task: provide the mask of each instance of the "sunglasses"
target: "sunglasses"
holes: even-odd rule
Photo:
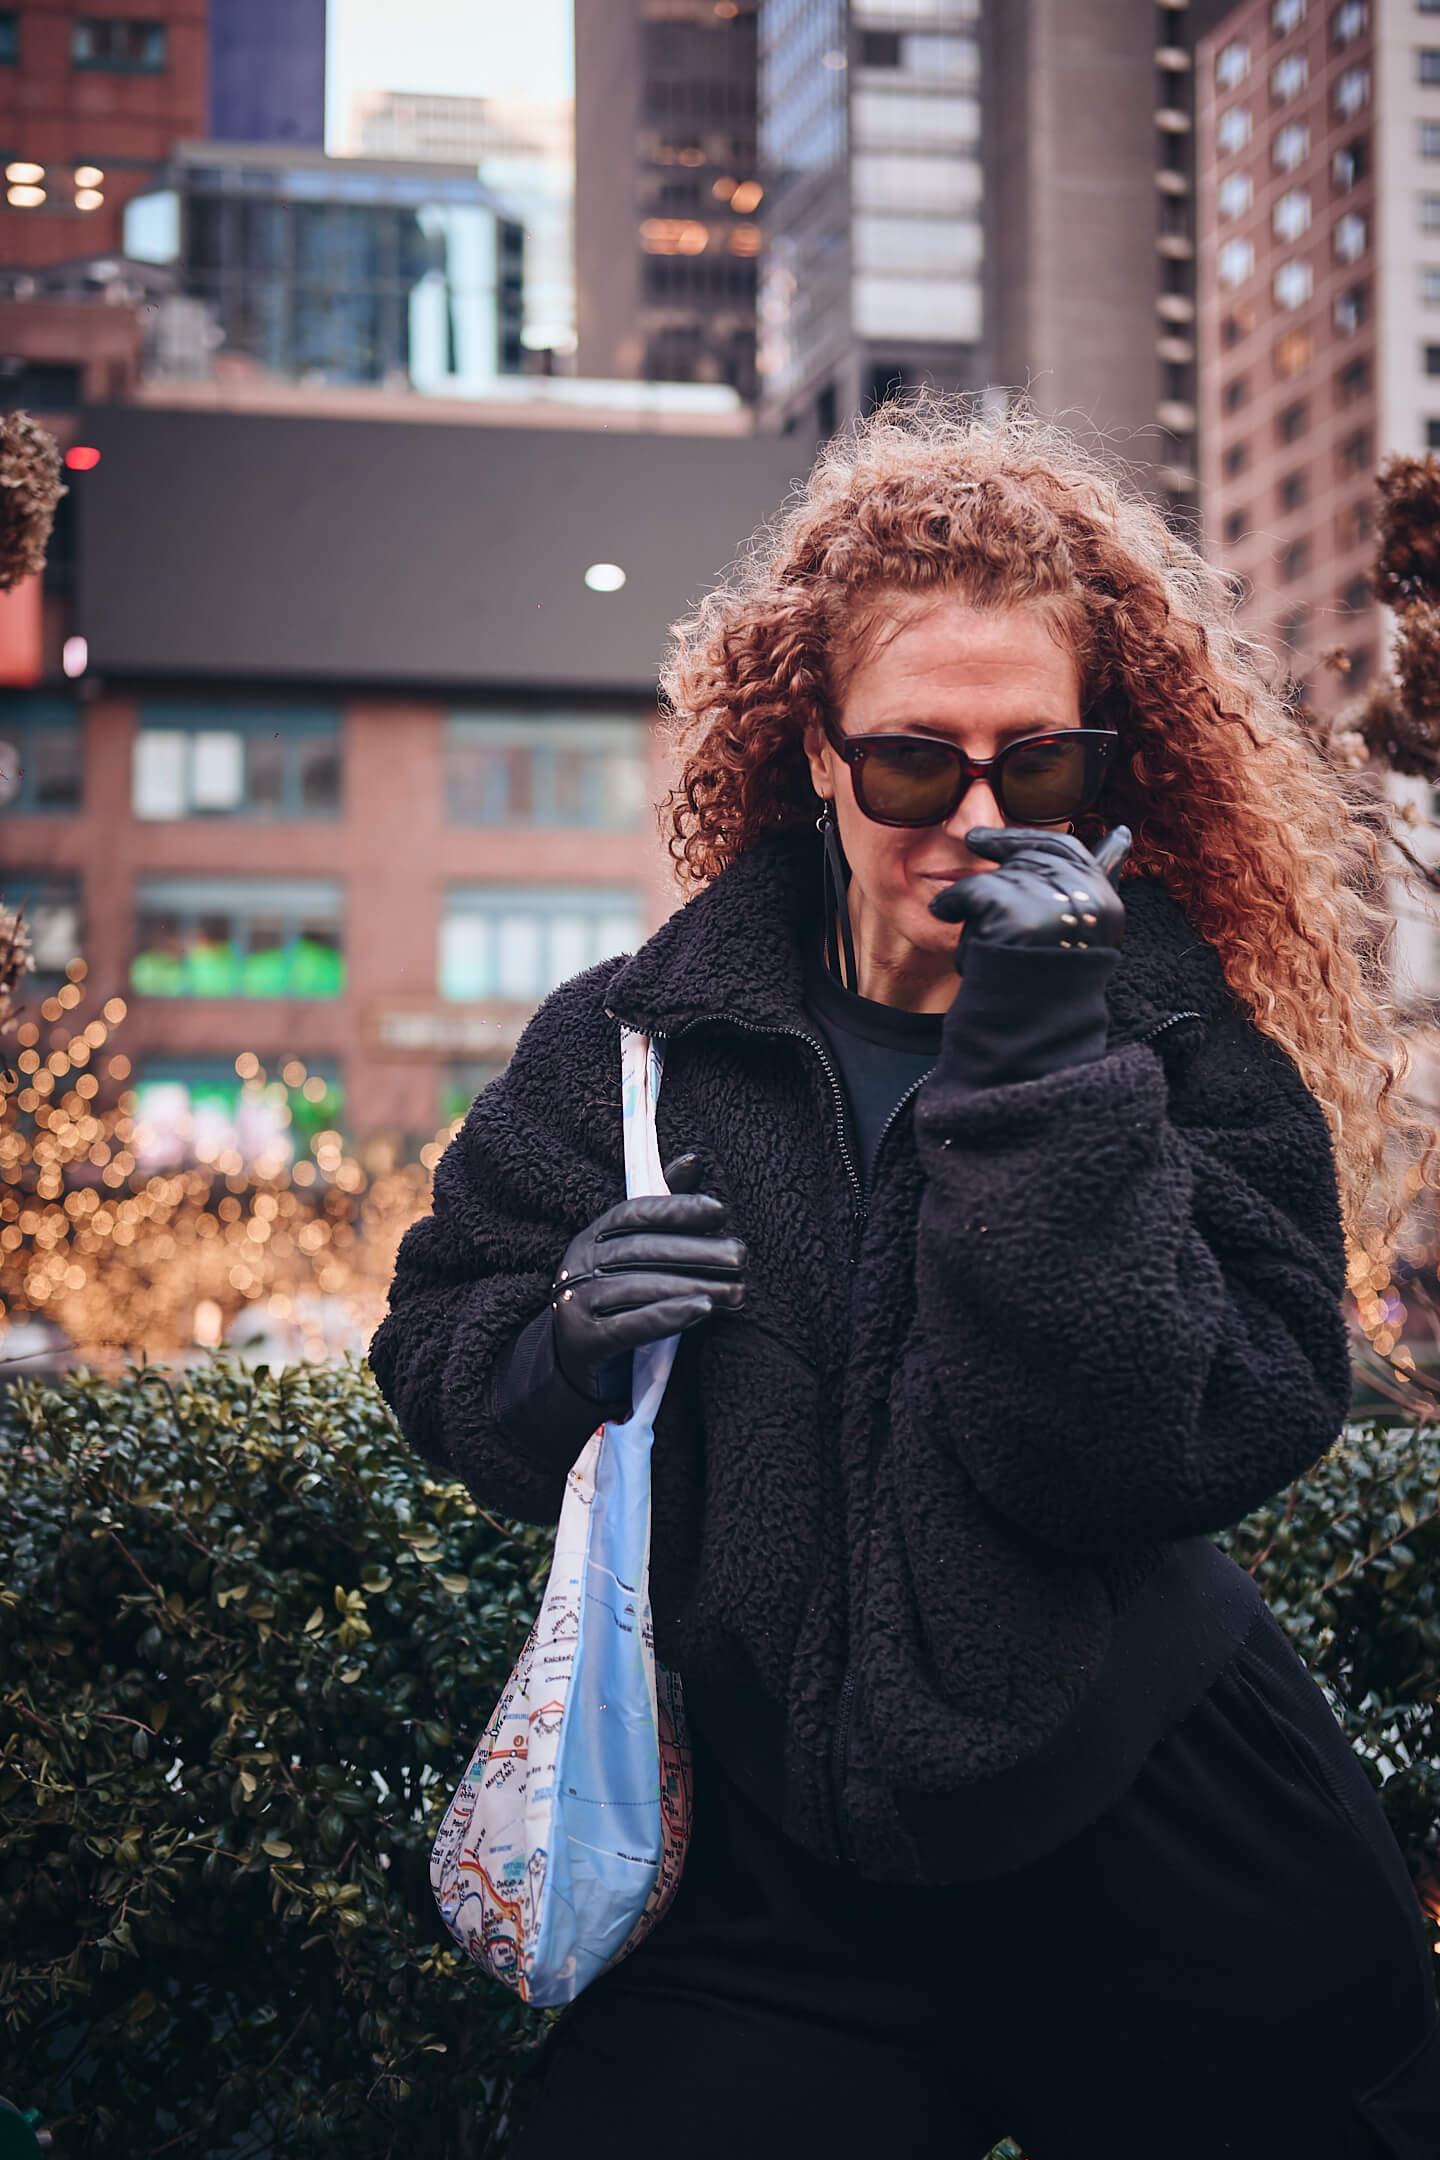
[[[855,799],[862,814],[873,821],[897,827],[923,827],[947,821],[975,781],[988,781],[1007,823],[1041,826],[1066,822],[1091,805],[1099,793],[1119,739],[1113,731],[1084,728],[1065,729],[1016,738],[989,760],[973,759],[948,740],[910,734],[845,736],[827,719],[825,732],[850,768]]]

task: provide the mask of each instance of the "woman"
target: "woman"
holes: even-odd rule
[[[569,1464],[600,1415],[624,1415],[633,1345],[685,1331],[655,1442],[652,1588],[658,1653],[682,1674],[695,1730],[696,1824],[684,1882],[667,1918],[558,2027],[522,2148],[529,2160],[629,2152],[647,2125],[692,2159],[928,2152],[975,2160],[1008,2134],[1035,2160],[1142,2151],[1160,2160],[1415,2160],[1440,2153],[1440,2041],[1424,1927],[1370,1784],[1252,1585],[1208,1539],[1305,1470],[1334,1439],[1348,1403],[1339,1173],[1352,1210],[1374,1190],[1386,1137],[1413,1135],[1394,1096],[1401,1056],[1363,989],[1362,837],[1230,626],[1222,582],[1146,508],[1031,424],[990,435],[936,408],[882,415],[824,454],[805,494],[680,636],[667,687],[687,737],[673,848],[699,891],[633,958],[594,969],[550,998],[436,1170],[434,1215],[408,1233],[372,1365],[409,1438],[503,1512],[552,1520]],[[673,1197],[622,1201],[618,1023],[665,1038],[658,1127]]]

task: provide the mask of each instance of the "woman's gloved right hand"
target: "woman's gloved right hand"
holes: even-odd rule
[[[688,1189],[698,1170],[696,1157],[687,1153],[664,1168],[669,1194],[627,1199],[607,1211],[576,1236],[564,1254],[552,1293],[556,1358],[569,1385],[599,1402],[628,1394],[630,1355],[637,1346],[688,1330],[718,1307],[735,1311],[744,1303],[746,1251],[740,1240],[724,1233],[729,1211],[718,1198]]]

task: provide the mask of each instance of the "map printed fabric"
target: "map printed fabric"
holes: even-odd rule
[[[631,1418],[593,1433],[569,1474],[546,1591],[538,1618],[440,1828],[432,1853],[430,1878],[442,1916],[462,1948],[523,2000],[539,2007],[563,2006],[646,1933],[673,1897],[683,1864],[691,1811],[689,1749],[679,1682],[654,1660],[649,1592],[650,1460],[654,1420],[673,1364],[678,1337],[635,1351]],[[642,1034],[622,1033],[622,1093],[627,1192],[632,1196],[665,1192],[653,1122],[661,1071],[660,1052]]]

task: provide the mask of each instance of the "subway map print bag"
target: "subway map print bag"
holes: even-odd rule
[[[649,1597],[650,1461],[654,1421],[673,1364],[678,1337],[635,1350],[631,1418],[621,1425],[603,1425],[588,1439],[568,1478],[541,1612],[445,1816],[431,1854],[431,1881],[441,1915],[463,1950],[528,2004],[561,2006],[641,1940],[672,1900],[683,1865],[690,1820],[690,1755],[679,1681],[655,1662]],[[623,1030],[622,1097],[627,1195],[665,1192],[654,1126],[662,1057],[647,1037]]]

